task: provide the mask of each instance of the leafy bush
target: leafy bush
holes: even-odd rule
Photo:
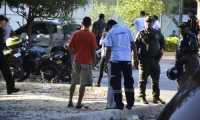
[[[178,37],[165,37],[165,45],[166,43],[165,50],[167,52],[175,52],[176,50],[176,49],[179,39]]]

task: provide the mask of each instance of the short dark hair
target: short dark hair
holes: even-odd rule
[[[104,19],[105,16],[102,12],[99,16],[99,19]]]
[[[118,23],[116,21],[111,19],[111,21],[110,19],[107,23],[107,26],[112,26]]]
[[[153,16],[154,19],[158,20],[158,16],[156,15]]]
[[[197,13],[193,10],[188,11],[194,15]]]
[[[106,32],[110,31],[109,30],[108,26],[106,26],[105,29]]]
[[[86,16],[86,17],[83,18],[83,20],[82,24],[85,26],[90,26],[91,24],[91,18]]]
[[[145,11],[141,11],[140,14],[144,16],[145,16]]]

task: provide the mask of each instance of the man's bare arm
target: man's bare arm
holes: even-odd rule
[[[132,52],[135,54],[133,55],[132,56],[132,66],[134,63],[134,65],[137,69],[139,62],[138,57],[137,48],[136,44],[133,42],[135,41],[131,42]]]
[[[10,37],[15,35],[16,34],[15,31],[13,31],[10,33]]]
[[[73,55],[74,53],[73,47],[71,46],[68,47],[69,52]]]
[[[111,55],[111,47],[106,46],[108,47],[106,47],[105,59],[105,63],[108,63]]]
[[[93,66],[92,67],[94,68],[96,61],[96,50],[92,50],[92,59],[93,65],[92,63]]]

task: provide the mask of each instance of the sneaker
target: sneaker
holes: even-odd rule
[[[18,88],[14,88],[12,91],[8,90],[7,89],[7,94],[12,94],[14,92],[19,92],[21,90]]]
[[[112,108],[112,109],[116,109],[123,110],[123,107],[114,106],[116,107]]]
[[[164,104],[166,103],[159,98],[153,98],[153,103],[155,104],[162,103],[160,104]]]
[[[96,87],[100,87],[101,85],[97,83],[93,86]]]
[[[71,103],[69,103],[68,106],[68,108],[73,108],[73,104]]]
[[[148,102],[145,97],[141,97],[143,98],[140,98],[140,102],[144,104],[148,104]]]
[[[98,70],[98,68],[96,67],[94,67],[94,70]]]
[[[81,106],[77,106],[74,108],[79,109],[89,109],[89,107],[88,106],[80,105]]]
[[[129,110],[133,107],[127,104],[125,107]]]

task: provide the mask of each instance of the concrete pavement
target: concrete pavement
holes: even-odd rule
[[[160,111],[166,106],[164,105],[158,105],[152,104],[150,101],[148,105],[145,105],[139,102],[137,98],[138,94],[138,80],[139,72],[137,69],[133,69],[133,73],[135,92],[136,99],[134,107],[130,110],[126,110],[126,109],[122,111],[120,110],[107,110],[89,113],[84,113],[76,115],[68,116],[66,116],[58,119],[68,119],[66,118],[73,120],[110,120],[111,118],[118,119],[123,119],[128,115],[137,115],[141,118],[140,119],[148,120],[152,117],[150,116],[155,116],[159,115]],[[160,80],[160,84],[159,82],[161,92],[160,93],[161,98],[167,102],[169,102],[173,96],[177,93],[177,83],[176,81],[172,81],[167,78],[166,73],[167,70],[174,65],[175,59],[175,53],[164,53],[164,54],[161,61],[160,62],[161,69]],[[98,89],[106,89],[107,87],[108,82],[106,73],[104,73],[104,76],[101,83],[101,87]],[[149,79],[147,85],[147,89],[146,93],[149,98],[146,98],[151,101],[151,81],[149,76]],[[98,74],[99,71],[97,70],[93,70],[94,83],[97,82]],[[84,99],[84,102],[91,102],[94,100],[87,101],[87,99]],[[106,103],[106,99],[102,100],[104,101],[100,101]],[[126,102],[124,98],[124,102],[126,105]]]
[[[102,80],[101,87],[93,89],[93,93],[92,96],[84,97],[83,102],[84,105],[88,105],[92,110],[86,111],[88,110],[79,111],[72,109],[67,109],[68,99],[69,85],[63,84],[52,84],[52,89],[44,91],[39,89],[41,84],[37,83],[34,90],[32,90],[27,93],[22,91],[13,96],[9,96],[5,95],[6,91],[1,92],[2,95],[0,95],[3,99],[0,99],[2,106],[6,101],[11,100],[9,106],[11,106],[17,110],[24,109],[24,107],[20,105],[16,106],[14,102],[16,98],[11,97],[17,97],[21,99],[16,101],[22,103],[27,101],[27,97],[35,97],[40,98],[37,103],[36,100],[32,101],[32,105],[36,107],[36,108],[47,109],[46,111],[41,111],[41,115],[40,112],[35,111],[35,109],[31,110],[26,110],[19,114],[23,115],[20,117],[25,118],[22,116],[31,113],[33,117],[32,118],[38,119],[47,116],[45,119],[66,120],[111,120],[111,118],[117,119],[117,120],[125,118],[128,115],[139,115],[140,119],[147,120],[151,118],[151,116],[157,116],[160,112],[166,105],[156,105],[151,102],[152,98],[151,97],[151,82],[150,77],[147,84],[147,89],[146,93],[149,101],[150,101],[148,105],[145,105],[139,102],[138,97],[137,99],[138,93],[138,75],[139,71],[137,69],[133,69],[133,77],[135,82],[134,84],[135,90],[135,94],[136,98],[134,107],[130,110],[125,109],[123,110],[105,110],[106,106],[106,91],[108,82],[106,72]],[[174,55],[176,53],[164,53],[164,54],[160,63],[161,68],[160,81],[161,98],[167,102],[176,94],[177,90],[177,81],[172,81],[167,78],[166,73],[167,69],[174,65],[175,58]],[[97,80],[99,70],[93,70],[94,84]],[[77,91],[74,97],[74,104],[75,106],[78,98]],[[54,91],[54,86],[58,90],[64,87],[64,90],[58,93]],[[85,94],[90,94],[91,89],[89,86]],[[16,85],[20,85],[24,83],[16,83]],[[25,85],[29,84],[32,85],[31,83],[25,83],[24,81]],[[126,100],[122,101],[126,104]],[[6,113],[6,115],[10,115],[10,113]],[[39,101],[43,104],[38,104]],[[45,106],[43,105],[44,103],[48,105]],[[47,110],[51,108],[50,112]],[[96,111],[95,108],[99,108]],[[20,119],[17,116],[16,119]],[[50,114],[53,112],[55,114]],[[7,107],[4,108],[7,109]],[[15,111],[18,112],[20,111]],[[37,117],[40,116],[42,117]]]
[[[161,72],[160,77],[160,81],[159,83],[161,92],[160,94],[162,98],[166,101],[168,101],[174,96],[177,91],[177,82],[175,81],[171,81],[166,75],[167,70],[174,65],[175,61],[175,53],[173,52],[165,52],[160,62]],[[138,84],[139,70],[133,68],[133,72],[132,70],[134,81],[134,85],[136,97],[138,94]],[[107,78],[107,74],[105,73],[104,72],[104,76],[102,80],[101,85],[103,87],[107,87],[108,82]],[[149,76],[147,86],[147,93],[151,94],[151,80]],[[94,83],[97,82],[98,75],[99,71],[97,70],[93,70]]]

